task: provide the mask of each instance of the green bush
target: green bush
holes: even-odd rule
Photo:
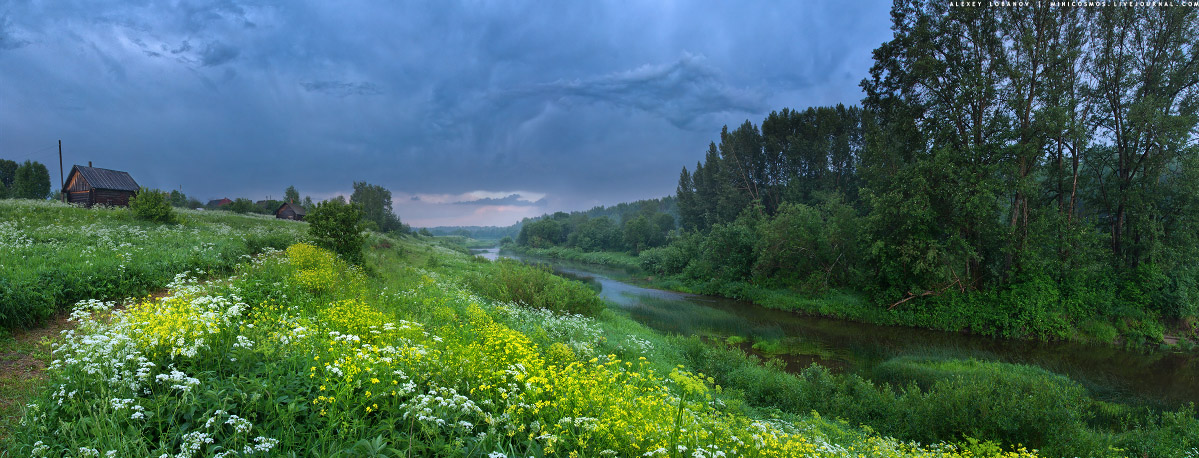
[[[129,204],[130,208],[135,216],[139,219],[159,223],[176,223],[176,218],[173,209],[165,192],[153,189],[141,188],[138,194],[130,199]]]
[[[363,262],[363,247],[365,240],[362,224],[362,212],[357,204],[348,204],[340,200],[332,199],[318,204],[312,208],[306,216],[306,220],[309,224],[309,234],[318,246],[327,249],[336,253],[348,262],[360,266]]]
[[[594,291],[581,283],[557,277],[545,266],[530,266],[511,259],[499,259],[487,271],[477,274],[470,278],[471,286],[484,295],[497,301],[512,302],[531,307],[594,316],[604,309],[603,302]]]

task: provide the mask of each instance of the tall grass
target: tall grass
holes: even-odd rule
[[[640,263],[637,257],[623,252],[589,252],[567,247],[532,248],[510,245],[505,248],[515,252],[537,257],[553,259],[559,259],[611,267],[632,271],[641,271]]]
[[[179,211],[179,224],[157,224],[136,219],[127,208],[82,208],[51,201],[0,200],[0,328],[30,327],[77,301],[87,299],[109,300],[142,295],[165,286],[178,272],[191,271],[211,275],[226,273],[235,265],[268,248],[280,249],[302,238],[304,224],[263,217],[237,215],[224,212]]]

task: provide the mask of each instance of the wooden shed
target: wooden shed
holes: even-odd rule
[[[288,202],[281,205],[275,212],[276,219],[288,219],[302,221],[307,211],[300,205]]]
[[[139,191],[140,187],[127,172],[91,167],[89,162],[89,166],[74,165],[67,177],[62,193],[67,202],[91,207],[96,204],[101,204],[113,206],[128,206],[130,198],[134,196]]]

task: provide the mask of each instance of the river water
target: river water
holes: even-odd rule
[[[624,310],[635,320],[660,331],[718,339],[739,336],[754,342],[765,341],[771,344],[760,351],[744,344],[747,351],[782,360],[787,370],[798,371],[815,362],[836,371],[867,374],[874,365],[901,355],[970,357],[1038,366],[1079,380],[1101,398],[1116,400],[1132,398],[1173,406],[1188,402],[1199,402],[1199,355],[1157,351],[1135,352],[1104,346],[1064,342],[1049,343],[989,338],[956,333],[901,327],[881,326],[828,318],[805,316],[790,312],[768,309],[748,302],[645,288],[620,279],[630,278],[630,273],[591,265],[519,256],[493,248],[476,252],[492,261],[501,256],[525,261],[549,264],[557,274],[587,283],[611,304]]]

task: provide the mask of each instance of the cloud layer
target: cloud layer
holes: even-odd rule
[[[315,198],[336,194],[363,180],[392,189],[401,218],[415,224],[509,224],[519,217],[670,194],[680,167],[698,160],[723,125],[760,120],[772,109],[859,101],[857,82],[867,75],[871,50],[889,37],[888,5],[881,1],[847,11],[834,1],[752,5],[725,2],[563,3],[336,2],[180,1],[165,6],[156,2],[13,1],[0,12],[0,157],[53,163],[55,141],[63,139],[66,164],[87,162],[128,171],[149,187],[178,189],[200,198],[277,196],[290,184]],[[440,202],[430,196],[467,196],[476,196]]]

